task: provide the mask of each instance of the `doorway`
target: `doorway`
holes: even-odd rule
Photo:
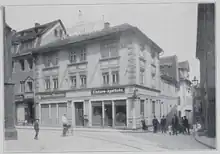
[[[84,115],[83,110],[83,102],[76,102],[74,103],[75,107],[75,114],[76,126],[84,126],[84,117],[83,113]]]
[[[104,102],[104,107],[105,111],[104,114],[105,112],[104,119],[104,126],[107,127],[112,127],[113,125],[112,110],[112,105],[111,101],[107,102],[108,101]]]

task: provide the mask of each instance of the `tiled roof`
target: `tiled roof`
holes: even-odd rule
[[[12,38],[12,43],[14,44],[18,42],[26,41],[27,40],[34,39],[42,35],[50,29],[56,24],[60,22],[60,23],[63,27],[65,31],[65,28],[62,23],[61,20],[56,20],[45,24],[40,25],[27,29],[17,32],[15,34]],[[21,35],[24,34],[26,35]],[[66,34],[66,31],[65,32]]]
[[[178,69],[177,60],[177,56],[175,55],[171,56],[161,57],[160,60],[160,68],[161,76],[166,76],[170,78],[172,78],[172,80],[177,81],[179,81]]]
[[[187,61],[182,61],[184,62],[179,62],[178,64],[180,69],[185,69],[189,72],[190,71],[189,62]]]
[[[46,45],[36,48],[32,50],[28,50],[24,53],[22,54],[29,54],[33,53],[46,52],[56,49],[64,47],[68,45],[85,42],[86,41],[93,40],[106,36],[113,34],[118,34],[118,33],[130,30],[135,32],[139,34],[147,41],[156,48],[158,52],[162,52],[162,49],[155,43],[150,39],[136,27],[134,27],[128,24],[123,24],[121,25],[120,25],[112,27],[98,31],[87,34],[75,36],[72,36],[62,40],[55,41]]]

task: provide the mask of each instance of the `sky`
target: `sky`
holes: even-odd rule
[[[139,4],[121,5],[84,5],[50,6],[6,6],[6,20],[7,24],[17,31],[32,27],[33,27],[36,22],[43,24],[60,18],[64,25],[67,29],[73,27],[78,20],[78,13],[80,9],[85,21],[95,21],[100,19],[104,16],[105,21],[108,21],[112,26],[127,23],[137,27],[164,50],[164,56],[177,55],[179,61],[183,61],[188,60],[190,65],[190,79],[191,81],[195,75],[199,80],[200,76],[199,61],[196,57],[196,45],[197,23],[197,3],[175,3],[171,4]]]

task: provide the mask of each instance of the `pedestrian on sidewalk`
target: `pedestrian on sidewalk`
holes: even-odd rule
[[[176,114],[174,114],[174,117],[172,119],[172,123],[173,135],[178,135],[178,132],[177,131],[179,126],[179,122],[178,118]]]
[[[189,125],[188,118],[187,120],[186,116],[184,116],[184,123],[183,121],[184,125],[185,129],[186,128],[188,135],[190,135]]]
[[[172,125],[169,125],[168,127],[168,131],[169,135],[172,135]]]
[[[161,125],[161,129],[162,133],[166,133],[166,118],[163,116],[161,120],[161,124],[159,125]]]
[[[63,134],[61,135],[66,136],[66,135],[68,128],[68,120],[66,116],[66,115],[65,113],[62,117],[63,130]]]
[[[159,124],[158,120],[155,115],[153,121],[152,119],[153,128],[153,132],[156,133],[158,128],[158,124]]]
[[[34,139],[37,140],[38,140],[39,128],[39,120],[37,118],[34,123],[35,136]]]

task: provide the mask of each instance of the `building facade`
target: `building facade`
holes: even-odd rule
[[[32,53],[36,58],[36,98],[37,102],[36,111],[42,125],[59,126],[62,124],[61,118],[65,113],[73,126],[86,127],[123,127],[134,129],[141,127],[140,119],[143,115],[145,119],[151,126],[152,116],[160,114],[158,109],[161,103],[160,99],[160,83],[159,54],[163,50],[152,41],[137,28],[127,24],[117,26],[111,27],[86,35],[75,36],[58,42],[54,42],[53,45],[38,48]]]
[[[200,63],[200,87],[201,91],[202,109],[202,115],[201,120],[202,118],[203,123],[202,125],[204,129],[208,131],[208,135],[212,137],[214,137],[216,133],[216,117],[215,113],[216,109],[215,104],[216,99],[215,98],[215,84],[216,86],[215,79],[215,3],[209,3],[205,4],[198,4],[198,21],[197,38],[197,42],[196,57],[199,59]]]
[[[16,124],[21,125],[26,121],[31,124],[35,118],[35,114],[34,109],[35,106],[34,101],[34,88],[35,90],[34,81],[35,81],[34,76],[34,59],[32,55],[27,53],[31,50],[38,47],[45,45],[56,40],[60,40],[66,36],[66,32],[61,20],[57,20],[52,22],[40,25],[41,24],[36,23],[34,27],[17,32],[15,32],[12,38],[12,44],[11,51],[13,56],[12,67],[12,79],[15,84],[14,93],[15,91],[16,120]]]

